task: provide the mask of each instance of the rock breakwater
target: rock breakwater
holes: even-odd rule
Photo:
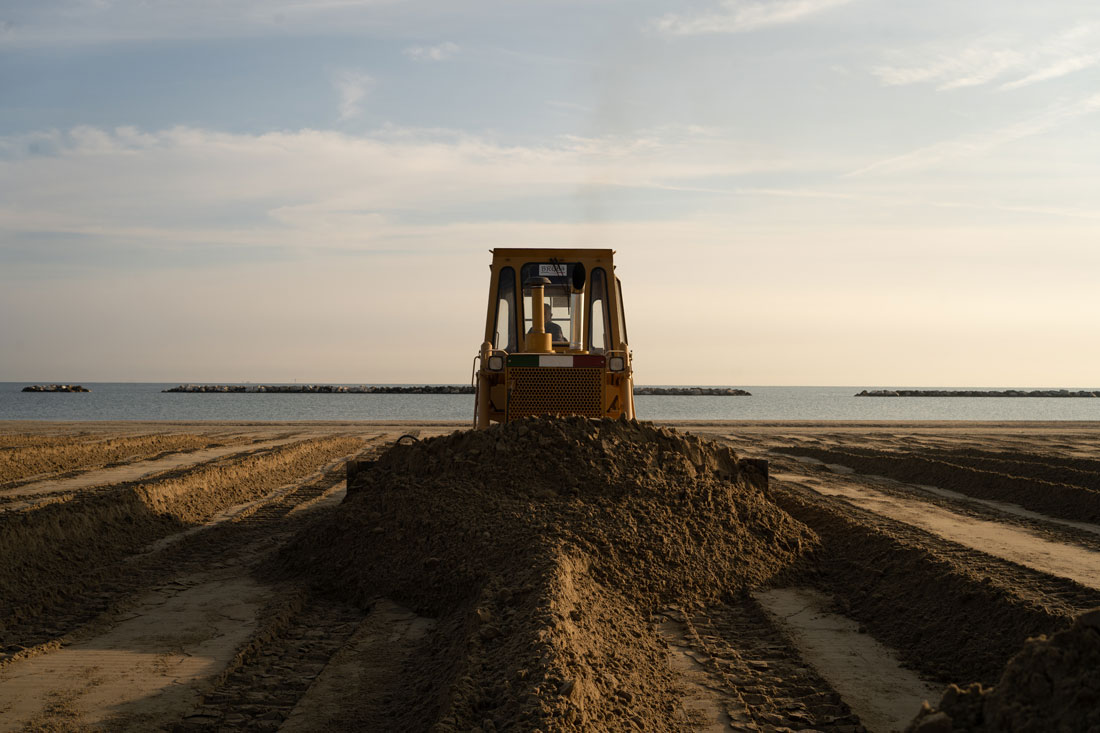
[[[664,395],[687,396],[751,396],[751,393],[741,389],[717,387],[635,387],[634,395]]]
[[[1093,391],[1087,390],[1072,391],[1064,389],[1056,390],[869,390],[863,390],[854,396],[859,397],[1027,397],[1082,398],[1100,397],[1100,390]]]
[[[166,393],[253,393],[298,394],[457,394],[474,394],[474,389],[470,386],[449,385],[399,386],[340,385],[205,385],[188,384],[162,390]]]
[[[24,387],[21,392],[47,392],[51,393],[62,392],[72,393],[81,392],[89,392],[92,391],[80,385],[56,384],[50,384],[48,385],[33,385]]]

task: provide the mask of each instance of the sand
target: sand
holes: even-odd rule
[[[0,449],[28,460],[8,462],[14,477],[0,496],[0,536],[14,542],[0,558],[0,720],[10,730],[304,730],[664,730],[899,730],[929,702],[914,725],[920,730],[1017,730],[1051,721],[1070,731],[1097,725],[1094,656],[1098,526],[1092,520],[1100,425],[1078,423],[681,423],[653,426],[577,422],[447,437],[464,426],[443,422],[381,423],[0,423]],[[340,461],[354,455],[377,464],[345,500]],[[767,489],[745,458],[769,459],[773,476]],[[396,438],[409,432],[421,443],[389,450]]]

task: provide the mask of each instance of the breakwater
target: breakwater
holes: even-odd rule
[[[59,393],[67,393],[90,392],[90,390],[80,385],[56,384],[51,384],[47,385],[34,385],[23,387],[22,392]]]
[[[1059,390],[874,390],[870,391],[864,390],[854,396],[859,397],[993,397],[1074,398],[1087,398],[1100,397],[1100,391],[1079,390],[1075,391],[1061,389]]]
[[[206,385],[186,384],[161,391],[167,393],[181,392],[186,393],[262,393],[285,394],[435,394],[474,394],[474,389],[470,386],[451,385],[397,386],[346,385]]]
[[[634,395],[654,395],[693,396],[751,396],[751,393],[741,389],[718,387],[650,387],[640,386],[634,388]]]
[[[218,393],[233,394],[250,393],[301,394],[473,394],[475,388],[465,385],[383,386],[357,385],[222,385],[187,384],[162,390],[166,393]],[[751,396],[749,392],[740,389],[720,387],[636,387],[633,392],[637,395],[707,396]]]

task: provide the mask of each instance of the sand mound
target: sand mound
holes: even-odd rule
[[[1054,634],[1029,640],[1018,654],[1009,661],[996,687],[983,689],[979,683],[964,689],[953,685],[947,689],[937,708],[926,707],[908,730],[914,733],[931,733],[960,731],[1100,731],[1100,609],[1094,609],[1078,617],[1070,628]]]
[[[301,534],[282,556],[284,564],[307,573],[322,588],[364,603],[383,595],[440,619],[428,648],[391,696],[387,719],[395,728],[447,730],[501,729],[582,730],[679,730],[677,691],[649,613],[666,604],[688,604],[738,592],[771,577],[817,543],[812,532],[777,507],[762,490],[763,474],[725,447],[644,423],[569,418],[527,420],[391,448],[355,485],[340,510]]]

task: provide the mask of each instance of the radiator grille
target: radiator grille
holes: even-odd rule
[[[602,417],[602,386],[603,369],[596,368],[512,367],[508,371],[508,381],[510,385],[507,408],[508,420],[524,417],[551,414]]]

